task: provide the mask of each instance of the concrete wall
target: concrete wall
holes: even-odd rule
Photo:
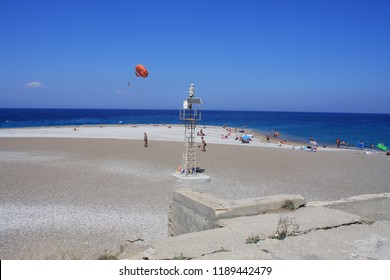
[[[376,221],[390,220],[390,193],[382,193],[380,194],[369,194],[351,197],[335,201],[329,201],[311,202],[306,205],[309,207],[314,206],[312,207],[321,206],[326,207],[332,209],[341,210],[341,211],[361,216],[361,217]]]
[[[295,208],[305,205],[306,201],[302,196],[296,195],[280,195],[265,197],[251,199],[237,200],[226,200],[218,198],[208,194],[194,192],[188,189],[179,189],[174,192],[172,201],[168,217],[168,230],[170,236],[175,236],[187,233],[213,229],[219,227],[218,222],[221,219],[226,219],[238,217],[256,215],[270,212],[283,211],[283,204],[287,201],[292,201]]]

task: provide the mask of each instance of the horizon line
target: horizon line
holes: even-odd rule
[[[222,111],[245,112],[256,112],[291,113],[313,113],[336,114],[377,114],[386,115],[390,114],[390,113],[378,112],[374,113],[370,112],[340,112],[318,111],[293,111],[285,110],[287,111],[281,110],[254,110],[232,109],[198,109],[204,111]],[[155,110],[166,111],[181,110],[181,108],[177,109],[178,108],[172,109],[160,109],[152,108],[154,109],[138,108],[81,108],[73,107],[75,108],[63,107],[65,108],[45,107],[0,107],[0,110],[5,109],[15,109],[19,110],[23,109],[36,110],[148,110],[150,111]]]

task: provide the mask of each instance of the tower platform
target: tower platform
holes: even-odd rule
[[[190,182],[197,183],[203,183],[208,182],[211,180],[210,176],[203,174],[198,173],[196,174],[191,174],[185,175],[187,174],[172,173],[173,176],[179,179],[177,180],[184,183],[192,183]]]

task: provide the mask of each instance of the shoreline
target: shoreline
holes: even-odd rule
[[[342,148],[358,148],[362,139],[368,149],[377,150],[376,144],[390,142],[387,126],[388,120],[386,114],[382,116],[373,116],[365,114],[358,115],[354,113],[343,114],[338,116],[339,113],[291,112],[244,111],[218,110],[202,110],[207,115],[207,119],[198,122],[199,127],[203,125],[220,126],[226,125],[233,128],[248,128],[263,135],[268,135],[272,136],[274,132],[280,132],[278,141],[285,139],[291,142],[309,145],[309,139],[313,136],[320,146],[336,147],[336,138],[347,144]],[[44,111],[47,109],[31,109],[27,108],[19,112],[12,109],[5,109],[0,129],[12,128],[18,126],[25,127],[66,126],[70,127],[88,125],[92,126],[105,125],[113,126],[117,125],[148,124],[164,124],[170,125],[182,124],[178,117],[179,108],[163,110],[155,109],[146,110],[126,109],[90,109],[97,112],[86,112],[82,109],[69,110],[60,108],[53,111]],[[168,111],[163,113],[160,111]]]
[[[143,138],[143,132],[148,133],[149,140],[183,142],[184,124],[95,124],[97,125],[57,126],[53,126],[13,128],[0,128],[0,137],[17,137],[68,138],[94,138],[117,139],[127,139],[138,140]],[[297,141],[290,141],[286,139],[275,138],[271,136],[269,141],[266,141],[266,135],[255,130],[245,129],[243,133],[233,133],[226,139],[222,139],[221,135],[227,135],[229,131],[233,131],[238,128],[217,126],[213,125],[208,126],[202,125],[197,125],[197,131],[204,129],[207,134],[205,136],[207,143],[220,144],[227,144],[234,145],[241,144],[240,141],[231,141],[245,134],[251,134],[254,136],[248,146],[276,147],[291,148],[305,146],[309,144]],[[328,150],[343,150],[344,148],[338,149],[334,146],[319,146],[319,148],[324,149],[324,147]],[[168,136],[163,130],[164,128],[171,129]]]

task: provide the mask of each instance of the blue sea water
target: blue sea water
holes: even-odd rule
[[[281,139],[292,140],[307,142],[311,136],[321,145],[334,146],[336,137],[356,147],[362,139],[367,147],[371,144],[375,145],[381,142],[390,147],[390,114],[363,114],[339,113],[280,112],[221,111],[203,110],[200,125],[214,125],[221,126],[226,125],[230,127],[246,128],[270,135],[274,131],[279,131]],[[179,110],[136,110],[106,109],[0,109],[0,128],[11,128],[53,126],[95,125],[102,124],[175,124],[179,123]]]

